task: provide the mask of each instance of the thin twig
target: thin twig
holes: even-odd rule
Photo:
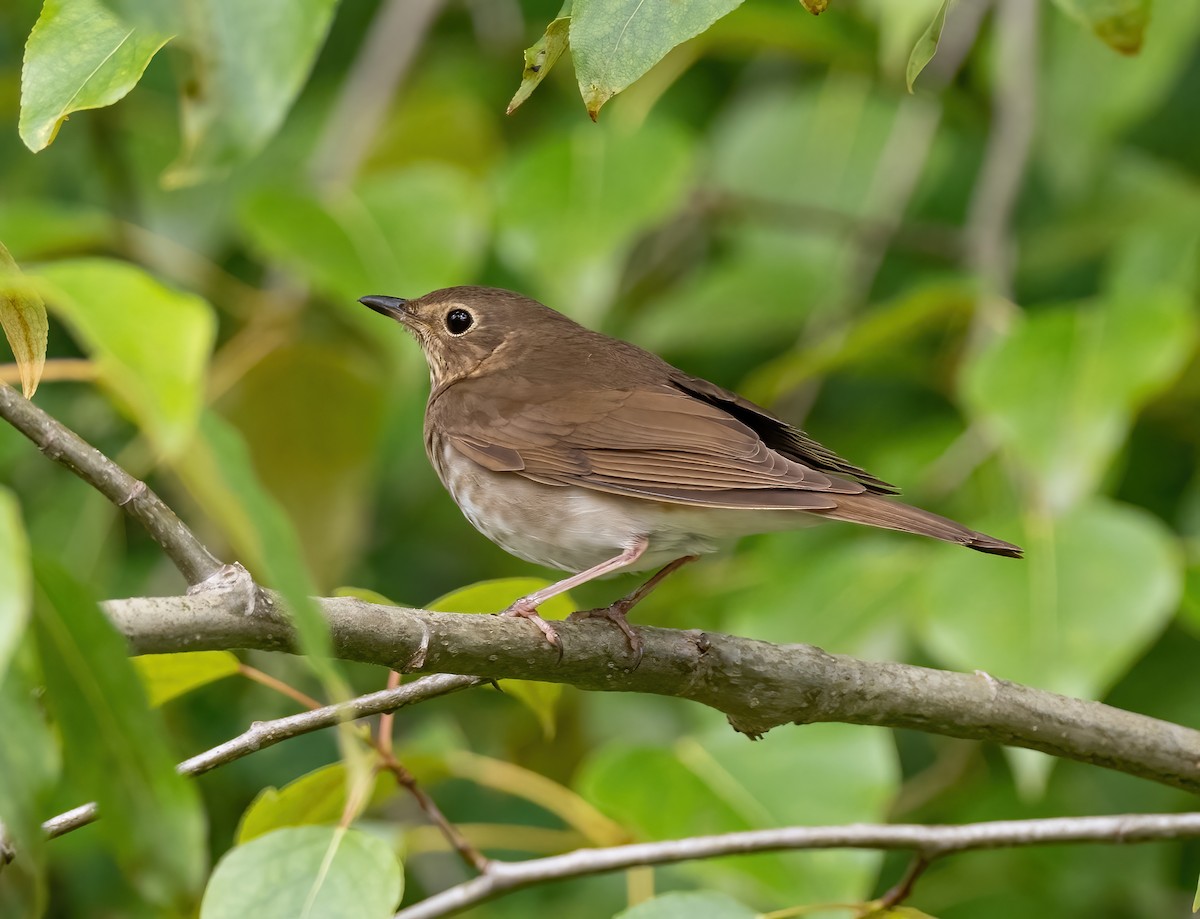
[[[477,685],[484,681],[474,677],[440,674],[427,676],[393,690],[372,693],[343,702],[275,720],[254,723],[248,730],[234,738],[180,763],[175,770],[185,776],[199,775],[282,741],[341,723],[390,711]],[[99,816],[95,803],[88,803],[45,821],[42,826],[48,838],[55,838],[94,821]]]
[[[877,905],[880,910],[888,910],[896,906],[909,897],[916,882],[929,867],[933,859],[924,852],[918,852],[911,861],[901,879],[877,901]]]
[[[98,371],[95,362],[87,359],[75,358],[46,359],[40,379],[41,383],[52,382],[66,382],[89,381],[96,378]],[[21,381],[19,365],[13,364],[1,364],[0,369],[0,383],[8,385],[18,385]]]
[[[290,698],[311,711],[321,707],[322,703],[302,692],[289,684],[258,669],[243,663],[239,663],[238,672],[245,677]]]
[[[637,865],[655,865],[755,852],[818,849],[916,850],[931,858],[972,850],[1070,843],[1120,844],[1200,837],[1200,813],[1168,814],[1141,814],[1000,821],[960,825],[878,825],[858,824],[824,827],[790,827],[576,851],[563,855],[518,862],[493,861],[488,873],[434,895],[397,913],[395,919],[438,919],[513,890],[559,880],[609,872]]]
[[[143,525],[184,577],[189,586],[197,585],[220,570],[222,565],[163,501],[143,482],[136,479],[65,426],[6,385],[0,385],[0,415],[39,447],[46,456],[70,470]]]

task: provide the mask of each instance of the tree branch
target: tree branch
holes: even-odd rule
[[[70,470],[143,525],[182,574],[189,586],[197,585],[221,569],[222,565],[163,501],[143,482],[132,476],[73,432],[7,385],[0,384],[0,415],[35,444],[46,456]]]
[[[1143,814],[1002,821],[942,826],[857,824],[825,827],[790,827],[594,849],[583,849],[562,855],[519,862],[492,862],[485,874],[434,895],[397,913],[395,919],[437,919],[513,890],[537,884],[607,872],[637,866],[665,864],[726,855],[768,851],[849,848],[917,851],[927,860],[972,850],[1070,843],[1130,843],[1198,837],[1200,833],[1200,812],[1168,815]]]
[[[254,722],[248,730],[226,742],[181,762],[175,770],[182,775],[196,776],[288,739],[348,721],[388,712],[486,682],[478,678],[445,674],[428,675],[406,685],[361,696],[353,699],[270,721]],[[99,816],[96,803],[88,803],[43,822],[42,827],[48,838],[55,838],[94,821]]]
[[[535,629],[515,619],[381,606],[348,597],[318,600],[329,623],[334,652],[340,658],[402,669],[415,658],[423,671],[565,683],[587,690],[652,693],[688,699],[723,711],[736,729],[753,737],[782,724],[833,721],[895,727],[1024,747],[1109,768],[1189,791],[1200,792],[1200,732],[1091,701],[1078,700],[997,679],[983,673],[969,674],[834,655],[809,645],[780,645],[712,633],[641,627],[646,649],[641,665],[634,670],[623,635],[605,623],[593,621],[555,623],[566,648],[562,660]],[[278,596],[229,583],[186,596],[107,601],[104,608],[135,654],[237,648],[297,652],[297,643]],[[250,611],[246,598],[258,598]]]

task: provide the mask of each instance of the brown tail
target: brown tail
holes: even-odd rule
[[[838,506],[834,509],[816,512],[825,517],[926,536],[962,545],[981,552],[1015,558],[1023,558],[1023,550],[1018,546],[973,530],[945,517],[908,505],[891,498],[871,494],[837,495]]]

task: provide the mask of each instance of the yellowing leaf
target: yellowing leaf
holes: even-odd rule
[[[29,281],[23,277],[15,261],[5,246],[0,242],[0,321],[18,366],[24,398],[31,398],[35,392],[43,371],[47,344],[48,324],[46,310],[41,296]]]
[[[1055,0],[1058,7],[1087,27],[1106,44],[1118,52],[1128,55],[1137,54],[1141,49],[1145,30],[1150,18],[1151,0]]]

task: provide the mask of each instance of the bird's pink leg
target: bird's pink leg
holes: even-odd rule
[[[643,642],[627,621],[627,614],[633,607],[653,591],[667,576],[698,557],[691,555],[676,559],[665,566],[627,596],[615,602],[608,607],[575,612],[568,618],[605,618],[617,625],[627,637],[631,650],[636,656],[635,668],[641,662]]]
[[[561,657],[562,645],[556,630],[537,613],[538,606],[546,601],[593,579],[612,572],[633,563],[647,550],[648,538],[638,537],[634,544],[615,557],[519,599],[500,614],[504,616],[526,618],[539,628],[550,644],[558,649]]]

